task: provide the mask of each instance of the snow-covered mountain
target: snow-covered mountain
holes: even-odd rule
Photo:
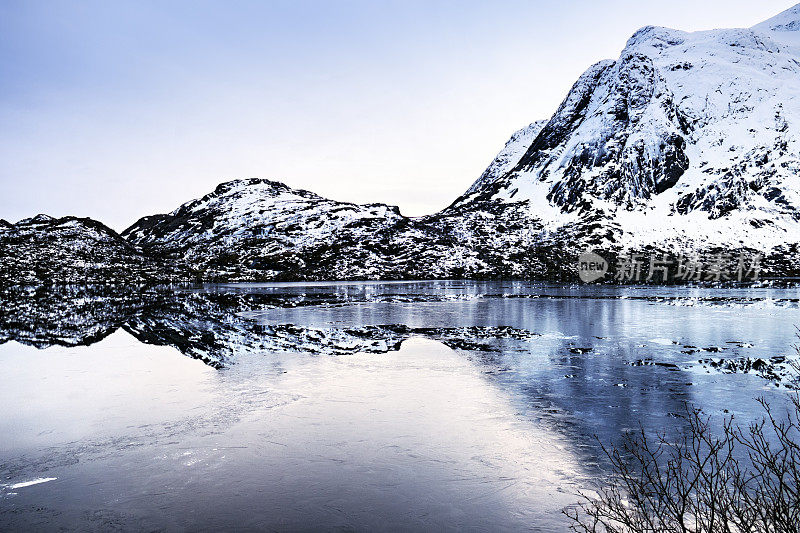
[[[97,221],[88,218],[64,217],[59,219],[43,214],[13,224],[0,219],[0,287],[12,285],[46,285],[116,283],[137,284],[169,281],[180,278],[174,270],[143,254],[108,227]]]
[[[181,206],[170,214],[145,217],[123,232],[122,236],[149,254],[163,256],[187,264],[202,279],[293,279],[303,275],[313,277],[313,272],[336,272],[345,277],[369,275],[377,276],[391,271],[391,261],[401,261],[393,241],[408,220],[400,215],[398,208],[381,204],[361,205],[332,201],[307,191],[293,189],[279,182],[257,179],[224,182],[210,194]]]
[[[589,248],[607,252],[610,258],[629,251],[697,255],[743,250],[765,254],[768,273],[786,275],[800,272],[800,4],[752,28],[687,32],[649,26],[635,32],[617,59],[598,62],[581,75],[552,117],[517,131],[474,184],[442,212],[423,217],[404,217],[395,206],[338,202],[273,181],[256,179],[229,181],[202,198],[185,203],[170,214],[145,217],[122,233],[123,241],[110,257],[127,257],[173,265],[170,272],[185,279],[224,280],[411,278],[440,277],[517,277],[573,279],[577,255]],[[0,223],[0,252],[14,248],[30,223]],[[63,244],[68,251],[76,249],[74,239]],[[81,259],[70,251],[64,260]]]
[[[612,241],[623,247],[638,248],[649,245],[677,251],[692,251],[712,245],[768,251],[800,239],[800,4],[750,29],[711,30],[691,33],[652,26],[640,29],[630,38],[617,61],[602,61],[589,68],[577,81],[554,115],[527,146],[511,143],[503,158],[517,163],[506,172],[484,174],[454,205],[466,210],[477,201],[526,202],[530,216],[541,221],[547,231],[558,233],[563,226],[578,223],[592,212],[609,222],[603,226],[615,229]]]
[[[199,199],[188,202],[169,214],[145,217],[123,232],[122,236],[147,255],[175,262],[197,279],[226,280],[358,279],[444,277],[455,275],[494,276],[516,269],[515,275],[524,275],[520,265],[524,250],[514,247],[514,241],[520,240],[519,223],[506,216],[506,227],[499,227],[500,213],[487,218],[483,212],[472,218],[447,212],[420,218],[403,217],[397,207],[380,204],[361,205],[330,200],[307,191],[293,189],[279,182],[257,179],[224,182],[213,192]],[[513,212],[501,205],[501,211]]]

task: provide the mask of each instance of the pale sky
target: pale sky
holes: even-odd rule
[[[651,24],[687,30],[751,26],[793,5],[792,1],[751,0],[643,2],[639,1],[359,1],[80,1],[0,0],[0,217],[12,221],[37,214],[90,216],[120,231],[144,215],[167,212],[214,189],[219,182],[236,178],[259,177],[275,179],[337,200],[397,204],[405,215],[423,215],[445,207],[475,180],[515,130],[552,114],[578,76],[598,59],[617,58],[628,37],[640,26]]]

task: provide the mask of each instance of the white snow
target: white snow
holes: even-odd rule
[[[1,485],[5,488],[9,489],[14,490],[31,486],[52,481],[56,480],[56,477],[50,477],[48,478],[38,478],[28,481]]]

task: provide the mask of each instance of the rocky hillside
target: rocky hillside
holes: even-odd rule
[[[531,219],[515,205],[497,203],[490,211],[460,212],[446,211],[426,217],[412,218],[402,216],[397,207],[380,204],[360,205],[334,201],[269,180],[249,179],[223,183],[212,193],[183,205],[168,215],[145,217],[123,232],[122,236],[150,257],[178,264],[195,278],[211,281],[266,280],[379,279],[524,276],[531,270],[527,256],[532,229],[540,229],[537,221]]]
[[[402,276],[396,265],[403,266],[405,261],[397,241],[413,231],[408,219],[400,215],[398,208],[381,204],[361,205],[332,201],[307,191],[292,189],[281,183],[267,180],[251,179],[223,183],[212,193],[183,205],[170,214],[145,217],[123,232],[123,237],[150,255],[187,264],[199,278],[216,280],[265,279],[287,279],[323,277],[355,277]]]
[[[137,284],[157,281],[162,282],[181,277],[175,271],[145,256],[115,232],[101,223],[87,218],[66,217],[58,219],[45,215],[39,215],[13,224],[0,220],[0,285],[41,285],[113,283]]]

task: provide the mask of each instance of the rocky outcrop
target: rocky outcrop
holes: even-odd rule
[[[22,220],[14,224],[0,224],[0,285],[48,285],[114,283],[124,284],[165,283],[181,277],[173,268],[144,255],[114,231],[97,221],[88,218],[66,217],[58,219],[40,214],[35,217]]]

